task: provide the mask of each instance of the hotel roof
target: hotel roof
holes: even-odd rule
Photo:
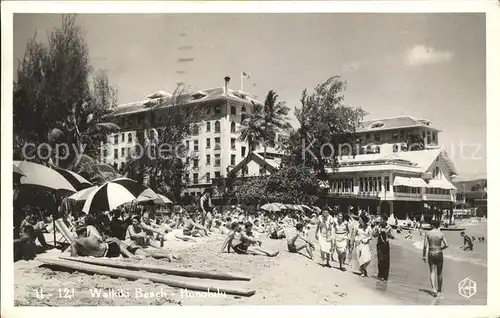
[[[436,127],[432,126],[429,120],[423,119],[418,119],[412,116],[406,115],[404,116],[376,119],[363,121],[360,123],[360,127],[358,127],[357,132],[364,132],[379,131],[395,129],[403,128],[418,127],[423,127],[434,130],[439,131]]]
[[[250,105],[253,103],[260,103],[251,95],[245,92],[237,90],[228,89],[227,95],[224,91],[224,87],[217,87],[208,89],[196,91],[192,90],[179,96],[178,98],[183,99],[185,98],[182,103],[191,104],[207,102],[217,100],[226,99],[246,103]],[[119,116],[143,112],[151,109],[152,105],[155,105],[157,109],[167,108],[172,106],[172,95],[161,91],[147,96],[153,96],[157,98],[150,98],[140,101],[119,105],[111,115],[112,116]]]

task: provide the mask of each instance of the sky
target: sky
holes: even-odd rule
[[[441,130],[440,143],[454,162],[461,179],[469,179],[486,176],[486,31],[484,14],[469,13],[457,14],[378,14],[364,13],[292,14],[233,14],[78,14],[77,21],[85,33],[92,65],[107,72],[112,85],[118,88],[119,103],[127,103],[142,100],[148,95],[159,90],[172,92],[179,81],[199,90],[223,86],[225,76],[231,76],[230,89],[240,89],[240,72],[250,73],[250,78],[244,81],[243,89],[262,100],[269,90],[275,90],[291,109],[298,106],[302,90],[306,88],[310,91],[331,76],[338,75],[348,83],[344,103],[361,107],[369,113],[365,119],[411,115],[428,119]],[[14,14],[14,59],[20,59],[24,55],[26,44],[36,32],[38,40],[45,41],[49,31],[61,24],[61,16],[57,14]]]

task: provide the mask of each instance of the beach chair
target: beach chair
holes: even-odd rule
[[[70,244],[73,242],[73,236],[72,236],[70,231],[64,222],[61,218],[55,221],[56,230],[60,232],[59,233],[63,236],[61,238],[57,240],[57,243],[61,244],[65,243]]]

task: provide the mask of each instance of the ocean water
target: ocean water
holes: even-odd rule
[[[376,279],[378,271],[377,267],[376,244],[372,243],[372,261],[368,269],[369,274],[373,277],[365,278],[360,278],[366,286],[386,295],[392,297],[410,305],[486,305],[487,299],[487,223],[468,225],[466,232],[471,236],[486,236],[486,243],[475,242],[473,252],[466,252],[458,249],[464,242],[459,232],[448,231],[444,232],[450,247],[444,251],[443,288],[443,297],[435,298],[430,295],[431,289],[428,264],[424,263],[422,259],[422,241],[417,230],[413,232],[413,240],[407,240],[403,237],[405,233],[397,234],[395,239],[391,241],[391,262],[389,282],[382,282]],[[460,295],[458,285],[466,277],[476,282],[476,294],[468,298]]]

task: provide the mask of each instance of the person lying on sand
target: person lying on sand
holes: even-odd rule
[[[299,223],[295,225],[295,229],[293,228],[288,229],[286,232],[287,243],[288,251],[292,253],[297,253],[305,248],[311,259],[314,260],[313,250],[315,249],[314,244],[299,234],[303,231],[303,224]],[[297,245],[297,240],[300,239],[306,243],[304,244]]]
[[[79,238],[74,239],[69,248],[72,257],[81,256],[104,257],[119,257],[123,253],[127,257],[134,258],[134,255],[128,251],[126,245],[116,238],[109,238],[105,240],[95,235],[87,236],[87,228],[79,225],[76,232]]]
[[[235,246],[234,247],[235,252],[239,254],[262,255],[272,257],[279,255],[279,251],[273,252],[269,252],[261,248],[262,243],[263,242],[259,240],[252,237],[252,229],[253,225],[251,222],[245,223],[245,231],[241,231],[241,238],[240,236],[241,243]]]

